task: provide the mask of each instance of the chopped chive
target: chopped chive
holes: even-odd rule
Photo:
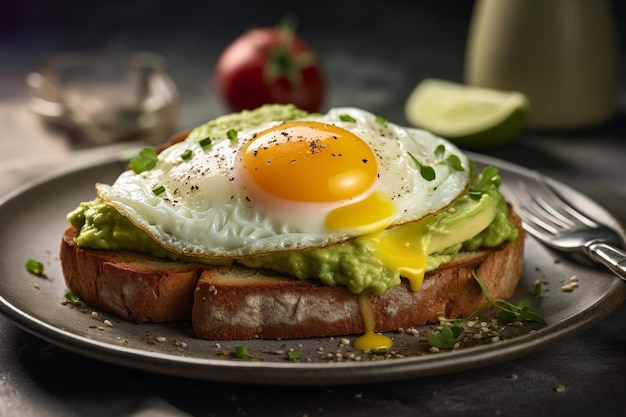
[[[233,129],[229,129],[226,134],[228,138],[228,139],[232,141],[237,139],[238,135],[238,134],[237,130]]]
[[[190,159],[193,153],[192,154],[192,150],[188,149],[181,154],[181,159],[186,160]]]
[[[244,346],[236,346],[235,349],[235,357],[239,359],[250,357],[250,355],[246,347]]]
[[[78,305],[80,301],[78,297],[70,291],[65,294],[65,300],[69,303],[73,305]]]
[[[346,122],[356,122],[356,120],[354,118],[347,114],[344,114],[339,116],[340,120]]]
[[[165,192],[165,187],[162,185],[152,190],[153,193],[158,196],[159,195]]]
[[[137,174],[153,169],[156,165],[158,161],[158,156],[156,150],[153,148],[144,148],[140,150],[138,156],[130,160],[130,168]]]
[[[300,350],[291,350],[287,352],[287,356],[290,361],[295,361],[301,359],[301,357],[302,355]]]
[[[42,263],[34,259],[31,258],[27,260],[26,265],[26,269],[31,273],[39,276],[43,275],[44,269],[44,267]]]
[[[474,189],[469,189],[468,192],[469,196],[473,199],[476,200],[480,200],[481,196],[482,198],[482,193],[480,190]]]
[[[199,143],[202,148],[204,148],[209,146],[212,144],[212,140],[210,137],[206,137],[206,138],[200,140]]]

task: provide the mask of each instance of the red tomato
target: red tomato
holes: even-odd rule
[[[216,82],[218,90],[232,111],[240,111],[246,109],[253,109],[269,103],[293,104],[302,109],[311,112],[319,112],[324,94],[324,86],[322,76],[314,55],[306,43],[294,34],[293,30],[283,25],[276,28],[267,27],[251,29],[243,34],[227,47],[218,60],[216,68]]]

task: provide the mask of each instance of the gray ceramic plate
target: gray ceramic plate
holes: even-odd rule
[[[82,310],[61,303],[66,292],[58,258],[60,237],[66,225],[65,215],[80,202],[94,198],[94,182],[112,182],[124,168],[124,161],[110,160],[99,165],[39,181],[13,193],[0,201],[0,309],[21,328],[56,345],[92,358],[132,368],[171,375],[210,380],[246,383],[299,384],[336,384],[392,380],[460,371],[512,359],[546,347],[556,341],[581,331],[612,312],[626,297],[626,285],[602,268],[588,263],[579,263],[545,248],[529,238],[526,243],[525,272],[513,300],[526,299],[533,282],[538,279],[545,281],[543,294],[533,302],[533,309],[543,315],[548,323],[545,327],[527,326],[508,333],[504,340],[436,353],[429,353],[423,338],[393,332],[395,354],[386,356],[362,355],[339,338],[278,341],[263,340],[227,342],[196,340],[187,324],[133,324],[104,315],[93,318],[90,310]],[[620,225],[611,215],[585,196],[562,184],[552,181],[564,194],[605,222],[619,229]],[[478,164],[490,164],[499,167],[504,183],[533,175],[527,169],[498,160],[471,154]],[[24,265],[28,258],[38,259],[45,264],[46,278],[37,277],[27,272]],[[241,360],[232,357],[237,345],[245,345],[254,358]],[[559,288],[574,275],[578,277],[580,286],[574,292],[564,292]],[[299,350],[303,355],[299,362],[288,361],[286,351]],[[103,323],[106,317],[113,326]],[[355,340],[353,334],[345,339]],[[419,329],[423,335],[427,327]]]

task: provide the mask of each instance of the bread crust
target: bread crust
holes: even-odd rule
[[[64,231],[60,251],[60,257],[66,285],[71,292],[88,305],[127,320],[137,322],[165,322],[186,321],[190,319],[193,300],[193,292],[202,271],[213,268],[205,265],[167,261],[138,253],[81,248],[73,242],[78,230],[71,226]]]
[[[98,309],[134,322],[158,322],[191,321],[196,337],[214,340],[302,338],[363,333],[364,329],[358,305],[358,296],[342,286],[325,286],[310,280],[300,280],[278,276],[270,271],[252,269],[239,266],[218,267],[164,260],[136,253],[79,248],[73,241],[77,231],[71,226],[66,229],[61,242],[60,258],[67,287],[84,302]],[[382,296],[370,296],[376,331],[389,331],[417,326],[437,321],[439,317],[455,318],[469,315],[486,302],[473,276],[474,271],[485,284],[493,298],[511,298],[521,277],[523,268],[524,236],[519,217],[511,211],[511,218],[521,230],[518,239],[491,249],[459,254],[452,262],[426,274],[421,291],[413,292],[404,278],[401,285],[390,289]]]

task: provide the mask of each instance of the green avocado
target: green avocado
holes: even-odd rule
[[[270,269],[300,279],[317,279],[327,285],[344,285],[356,294],[366,290],[382,295],[387,289],[401,284],[400,273],[384,266],[381,260],[372,255],[375,250],[371,241],[357,238],[349,242],[312,250],[253,256],[245,259],[229,259],[219,260],[185,256],[168,251],[156,242],[144,231],[135,226],[132,222],[97,199],[82,203],[68,215],[67,220],[80,232],[75,239],[77,245],[88,248],[139,252],[178,261],[190,261],[221,265],[237,263],[250,267]],[[454,254],[462,250],[468,251],[498,246],[503,242],[516,240],[519,229],[509,220],[507,204],[498,190],[500,179],[497,168],[487,167],[479,174],[472,172],[470,186],[466,192],[445,209],[429,218],[425,230],[430,236],[431,248],[428,258],[427,270],[432,270],[451,259]],[[239,129],[256,125],[267,120],[286,120],[307,114],[291,106],[272,105],[251,111],[221,117],[194,130],[190,135],[191,140],[224,133],[231,129]]]

